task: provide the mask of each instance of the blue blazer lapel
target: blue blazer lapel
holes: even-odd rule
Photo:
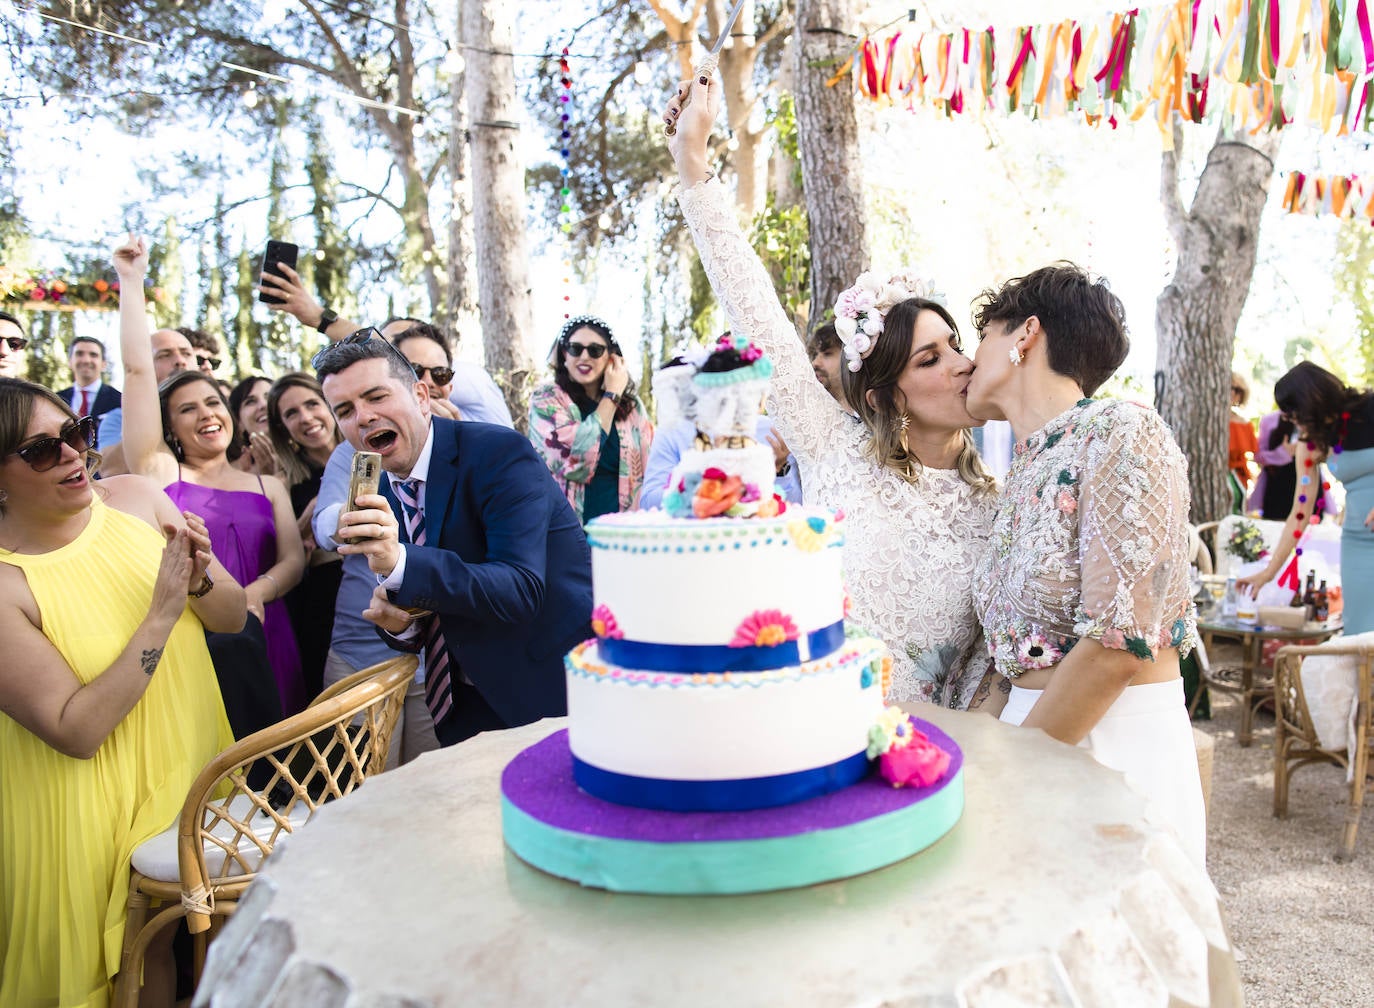
[[[432,422],[434,431],[434,439],[426,488],[425,513],[427,530],[431,539],[441,538],[453,512],[453,504],[458,482],[458,422],[442,418],[434,418]]]

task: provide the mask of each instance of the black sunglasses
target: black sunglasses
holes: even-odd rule
[[[412,368],[420,380],[424,380],[427,373],[431,375],[435,384],[440,386],[449,384],[452,380],[455,372],[452,368],[443,366],[430,367],[410,362]]]
[[[574,358],[581,356],[584,352],[593,360],[599,359],[606,354],[608,347],[603,344],[594,344],[586,345],[575,342],[571,342],[566,345],[566,356]]]
[[[21,337],[11,337],[3,337],[3,342],[7,344],[11,352],[18,352],[26,348],[29,342],[28,339]]]
[[[97,425],[95,418],[88,416],[63,424],[58,437],[41,438],[14,452],[36,472],[45,472],[56,466],[60,460],[62,447],[65,443],[80,455],[91,449],[95,439]]]
[[[374,339],[380,342],[392,356],[403,363],[414,374],[414,366],[375,327],[367,327],[356,331],[338,342],[326,346],[316,353],[311,360],[311,365],[317,372],[332,352],[343,346],[364,344]]]
[[[212,370],[218,369],[222,362],[221,359],[197,354],[196,357],[198,364],[201,366],[208,364]]]

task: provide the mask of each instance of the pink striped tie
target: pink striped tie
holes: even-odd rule
[[[452,694],[450,670],[450,658],[437,614],[429,617],[422,631],[426,665],[426,701],[436,725],[440,724],[452,711]],[[425,520],[418,501],[420,480],[395,481],[393,488],[402,508],[408,541],[418,547],[426,544]]]

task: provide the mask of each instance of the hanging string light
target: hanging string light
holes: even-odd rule
[[[572,104],[572,80],[569,60],[570,48],[563,47],[558,61],[559,81],[558,104],[560,128],[560,156],[563,162],[560,169],[561,181],[559,218],[561,231],[566,235],[570,235],[572,230],[571,179],[571,134],[570,127]],[[564,287],[564,320],[570,318],[569,305],[571,298],[571,259],[565,256],[563,261],[564,273],[562,280]]]

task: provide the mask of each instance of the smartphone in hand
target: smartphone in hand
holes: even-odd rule
[[[358,509],[357,499],[361,496],[377,494],[379,490],[382,469],[380,454],[372,452],[359,451],[353,457],[348,494],[341,514]]]
[[[282,263],[295,269],[299,250],[298,246],[292,243],[268,240],[262,260],[261,274],[271,273],[286,280],[285,274],[278,268]],[[260,292],[259,299],[262,303],[273,305],[285,303],[283,299],[263,288]]]

